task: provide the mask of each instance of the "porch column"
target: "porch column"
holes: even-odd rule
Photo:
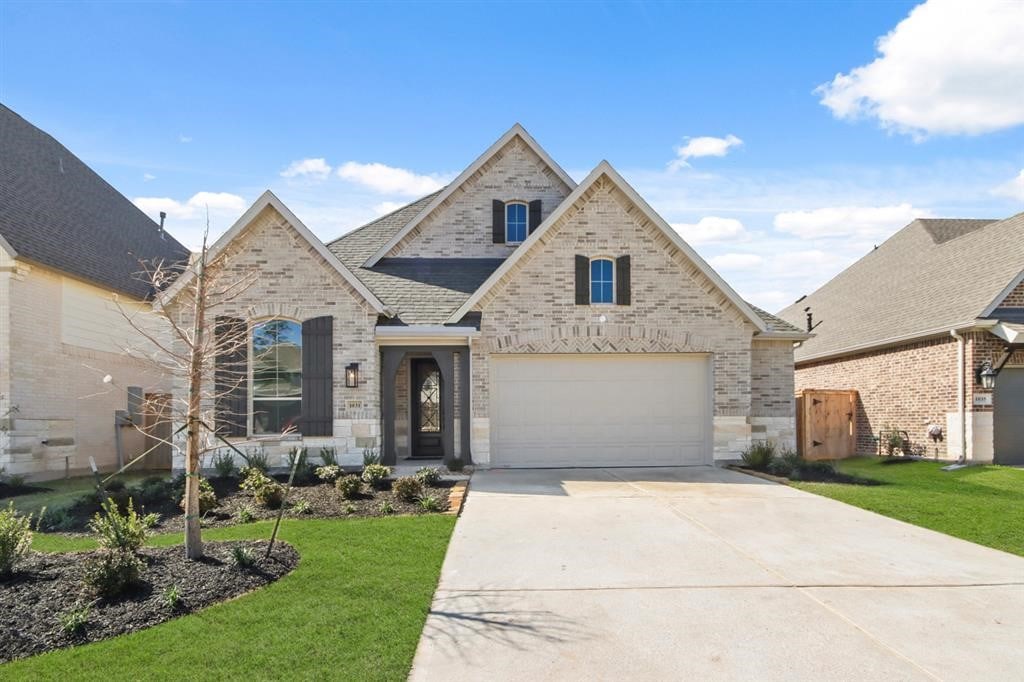
[[[397,460],[395,440],[395,417],[396,409],[395,384],[398,368],[405,354],[405,349],[397,348],[381,347],[381,354],[382,359],[381,396],[382,439],[381,460],[383,464],[392,465],[396,464]]]
[[[442,433],[442,446],[444,461],[448,464],[454,457],[454,354],[453,350],[444,349],[442,350],[432,350],[431,354],[437,363],[441,373],[442,383],[441,410],[445,423]]]
[[[460,457],[464,464],[472,464],[471,441],[471,411],[472,389],[473,382],[470,373],[470,347],[459,349],[460,359],[460,377],[462,377],[460,415],[460,440],[461,450]]]

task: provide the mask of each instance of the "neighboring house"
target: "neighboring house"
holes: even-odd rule
[[[433,457],[495,467],[707,464],[715,460],[735,460],[752,439],[771,439],[790,447],[794,441],[793,344],[808,335],[743,301],[605,161],[578,184],[517,124],[443,189],[324,245],[270,192],[265,193],[212,248],[217,254],[230,247],[230,264],[241,276],[258,269],[257,283],[217,315],[222,330],[245,322],[257,340],[248,383],[222,401],[217,427],[240,447],[265,446],[274,457],[301,442],[315,457],[319,447],[335,446],[346,461],[361,461],[364,449],[378,449],[385,463]],[[185,275],[169,291],[169,304],[189,279]],[[279,436],[291,424],[303,434],[290,440]]]
[[[915,443],[928,444],[928,453],[952,458],[965,454],[971,460],[1024,464],[1024,216],[1023,212],[1005,220],[923,219],[914,221],[821,288],[782,311],[779,316],[795,324],[805,323],[807,311],[812,315],[815,336],[796,349],[796,389],[856,389],[860,396],[857,442],[862,453],[875,453],[878,433],[886,428],[905,430]],[[983,372],[989,365],[996,374],[994,391],[985,389]],[[929,425],[942,428],[942,441],[933,441],[928,432]]]
[[[139,278],[140,260],[179,261],[189,252],[56,140],[0,104],[0,465],[10,473],[46,478],[87,469],[90,455],[105,470],[117,463],[115,412],[129,407],[124,389],[130,386],[153,392],[169,391],[169,385],[140,364],[121,355],[125,344],[132,342],[135,334],[111,300],[115,291],[126,310],[148,310],[149,287]],[[144,438],[131,427],[121,429],[125,455],[142,454]],[[104,385],[101,378],[109,373],[114,385]]]

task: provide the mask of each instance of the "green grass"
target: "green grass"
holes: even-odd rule
[[[305,679],[405,680],[440,574],[440,567],[455,520],[452,516],[426,515],[367,519],[283,521],[280,536],[295,546],[302,557],[294,572],[257,592],[148,629],[84,646],[52,652],[0,666],[0,680]],[[204,531],[206,541],[270,537],[271,522]],[[37,534],[32,547],[41,551],[70,551],[88,549],[95,544],[89,539]],[[154,537],[155,546],[181,543],[180,533]]]
[[[28,485],[35,485],[50,489],[44,492],[16,496],[8,499],[14,500],[15,508],[20,512],[36,514],[44,507],[52,509],[66,506],[75,501],[84,494],[95,490],[95,479],[90,476],[31,483]],[[136,483],[150,476],[159,475],[153,472],[127,473],[117,477],[128,485]]]
[[[828,483],[794,482],[795,487],[914,524],[987,546],[1024,556],[1024,470],[997,466],[976,466],[949,472],[940,471],[944,463],[924,461],[884,465],[877,458],[859,458],[841,461],[837,467],[843,472],[883,482],[881,486],[864,486]]]

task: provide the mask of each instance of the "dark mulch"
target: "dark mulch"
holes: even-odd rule
[[[740,466],[733,467],[738,470],[750,473],[766,474],[771,478],[779,482],[794,481],[813,482],[836,483],[869,486],[884,485],[884,482],[848,474],[821,466],[812,465],[786,474],[779,472]]]
[[[294,548],[283,542],[276,543],[271,557],[264,559],[267,541],[237,541],[205,544],[205,559],[198,561],[186,561],[182,546],[143,549],[140,553],[147,565],[139,585],[115,599],[96,599],[82,590],[83,560],[91,553],[32,554],[18,566],[15,574],[0,586],[0,663],[52,650],[104,639],[149,627],[257,589],[285,575],[297,565],[299,557]],[[58,616],[92,602],[85,630],[71,636],[62,630]],[[259,558],[258,565],[247,569],[238,569],[230,555],[234,546],[248,546]],[[173,609],[166,604],[164,591],[176,585],[181,595],[180,605]]]
[[[30,494],[50,491],[50,489],[44,487],[29,485],[11,485],[5,482],[0,482],[0,499]]]

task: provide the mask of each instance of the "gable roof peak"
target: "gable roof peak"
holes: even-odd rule
[[[540,158],[571,191],[576,188],[576,183],[537,142],[520,123],[516,122],[471,164],[446,186],[424,207],[422,211],[385,243],[364,263],[364,267],[372,267],[385,257],[389,251],[397,245],[490,160],[515,138],[519,138]]]

